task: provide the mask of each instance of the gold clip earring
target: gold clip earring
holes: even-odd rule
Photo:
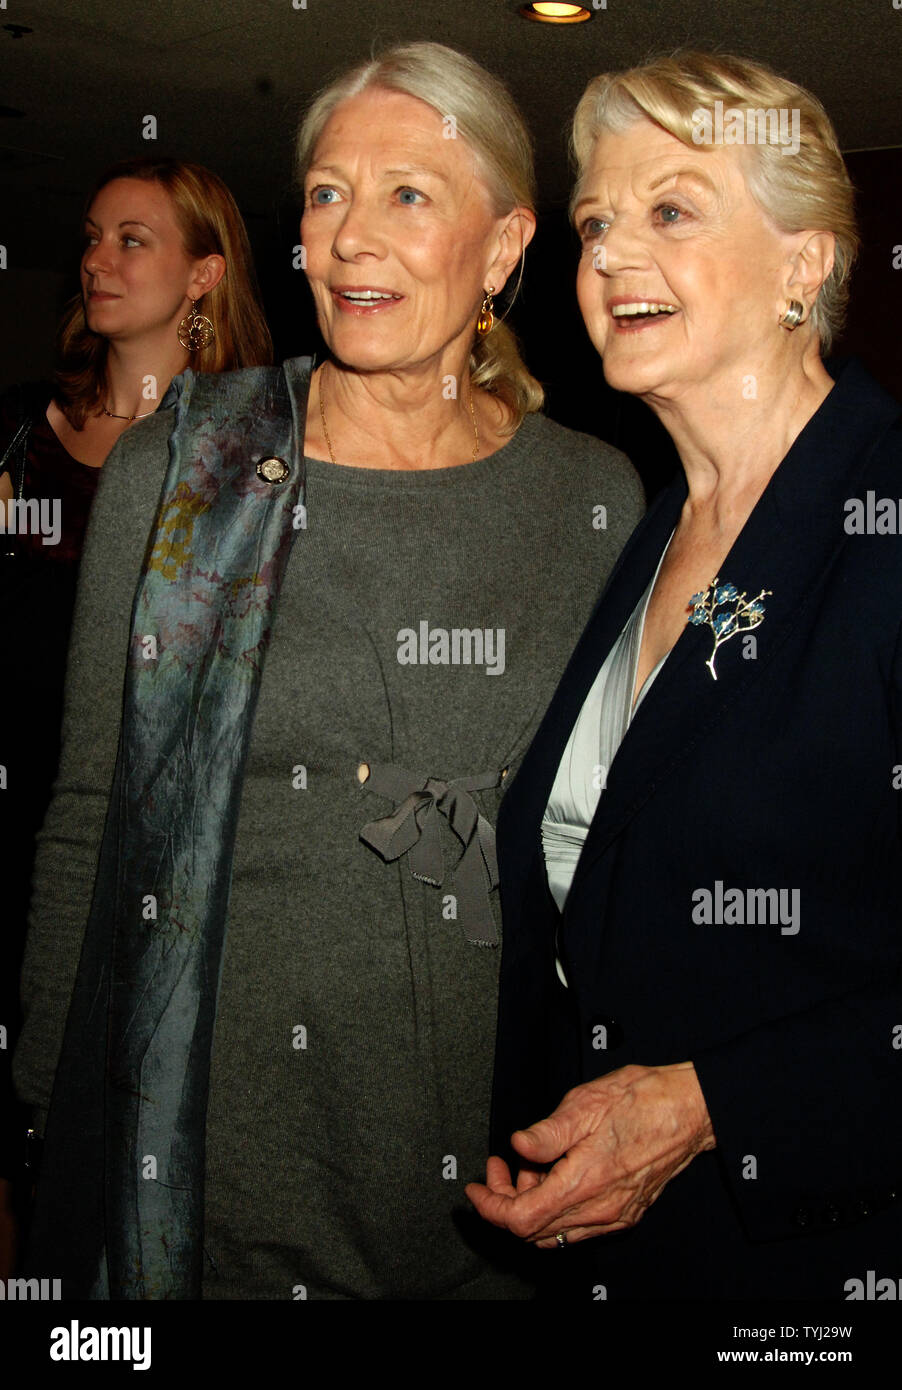
[[[795,300],[790,300],[788,308],[780,320],[780,324],[791,331],[804,321],[804,308],[803,304]]]

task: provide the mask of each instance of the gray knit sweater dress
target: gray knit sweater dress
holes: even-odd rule
[[[487,1154],[499,949],[476,943],[454,873],[463,847],[445,814],[434,815],[444,868],[440,885],[413,876],[409,853],[386,861],[360,833],[369,822],[391,816],[399,802],[363,782],[362,764],[444,782],[464,777],[500,784],[471,797],[491,825],[603,583],[642,510],[641,486],[627,459],[607,446],[532,414],[494,456],[452,468],[397,473],[307,460],[307,527],[292,550],[264,669],[242,792],[212,1057],[206,1132],[204,1299],[497,1299],[529,1297],[516,1240],[479,1222],[463,1194],[465,1182],[482,1178]],[[116,754],[132,601],[167,465],[172,413],[166,410],[129,430],[104,466],[84,551],[69,666],[62,766],[39,844],[23,985],[26,1020],[15,1061],[16,1084],[41,1124],[49,1099],[91,896]],[[480,886],[500,932],[499,894]]]

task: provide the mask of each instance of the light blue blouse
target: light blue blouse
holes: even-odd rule
[[[550,890],[559,910],[563,910],[582,849],[601,796],[611,764],[630,723],[670,653],[666,653],[645,680],[634,705],[632,701],[647,607],[670,543],[669,539],[653,576],[600,669],[579,714],[562,757],[540,828]],[[562,982],[566,983],[559,961],[557,967]]]

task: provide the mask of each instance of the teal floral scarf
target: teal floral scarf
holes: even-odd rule
[[[179,377],[163,405],[176,405],[169,464],[134,603],[119,750],[95,888],[47,1129],[28,1267],[62,1278],[65,1298],[183,1299],[200,1297],[202,1268],[204,1137],[210,1059],[242,778],[279,590],[293,544],[305,526],[304,427],[312,359],[298,357],[279,367]]]

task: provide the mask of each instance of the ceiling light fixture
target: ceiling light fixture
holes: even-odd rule
[[[521,6],[519,13],[524,18],[544,23],[559,24],[581,23],[589,20],[593,14],[585,5],[574,3],[553,3],[548,0],[535,0],[535,2]]]

